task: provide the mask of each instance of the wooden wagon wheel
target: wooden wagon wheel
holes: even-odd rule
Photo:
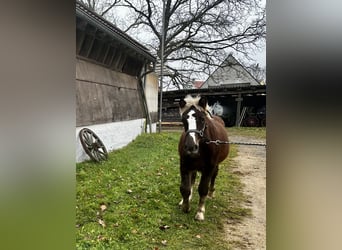
[[[247,127],[255,127],[259,126],[259,119],[255,116],[251,116],[247,117],[244,121],[244,125]]]
[[[79,133],[80,140],[83,147],[83,148],[89,157],[94,161],[99,162],[102,160],[107,160],[108,158],[108,153],[104,145],[100,139],[94,132],[87,128],[83,128]]]

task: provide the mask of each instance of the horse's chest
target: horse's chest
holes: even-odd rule
[[[185,157],[183,161],[182,162],[182,167],[186,168],[187,170],[191,171],[195,170],[200,171],[202,172],[204,169],[208,167],[208,162],[200,158],[197,158]]]

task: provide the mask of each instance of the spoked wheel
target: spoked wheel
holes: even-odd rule
[[[103,160],[107,160],[108,158],[108,153],[104,145],[100,139],[94,132],[87,128],[83,128],[79,133],[80,140],[83,147],[88,156],[94,161],[99,162]]]
[[[257,117],[255,116],[251,116],[247,117],[244,121],[244,125],[247,127],[255,127],[259,126],[259,121]]]

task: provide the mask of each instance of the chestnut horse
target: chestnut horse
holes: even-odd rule
[[[198,96],[195,98],[189,95],[179,101],[180,112],[184,129],[179,142],[178,149],[180,157],[180,171],[181,179],[180,192],[183,198],[179,204],[182,208],[183,212],[189,212],[193,186],[195,182],[197,171],[201,172],[201,179],[198,187],[198,191],[200,198],[197,212],[195,218],[197,220],[204,220],[205,204],[206,197],[213,197],[215,188],[215,179],[218,173],[218,164],[224,160],[228,155],[229,151],[229,143],[217,145],[209,142],[219,140],[228,142],[228,138],[223,121],[220,117],[211,115],[208,109],[207,98]]]

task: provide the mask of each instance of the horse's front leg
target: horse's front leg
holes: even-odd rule
[[[208,195],[208,198],[214,198],[215,188],[215,180],[218,173],[218,166],[216,166],[213,172],[210,183]]]
[[[204,173],[202,173],[201,179],[199,184],[198,191],[200,198],[197,211],[195,218],[197,220],[203,221],[204,220],[205,206],[205,201],[208,194],[209,187],[209,183],[211,178],[211,176]]]
[[[181,179],[180,192],[182,196],[182,199],[180,203],[178,204],[182,207],[182,211],[187,213],[188,212],[190,211],[190,201],[192,194],[192,180],[196,178],[192,178],[194,174],[186,171],[181,171]]]

